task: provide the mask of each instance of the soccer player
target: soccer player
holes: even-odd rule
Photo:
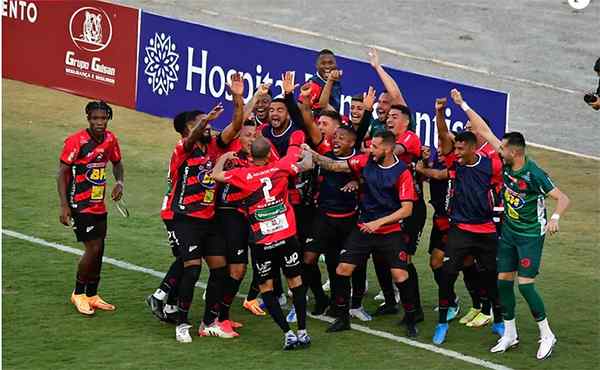
[[[179,242],[179,254],[183,261],[183,271],[178,286],[178,312],[176,332],[176,340],[181,343],[190,343],[192,339],[189,333],[191,326],[187,317],[193,299],[194,287],[200,274],[203,258],[209,267],[210,271],[207,287],[206,304],[203,318],[198,331],[199,336],[217,336],[230,339],[236,335],[216,320],[223,295],[223,286],[227,273],[224,242],[215,229],[214,219],[215,209],[215,181],[210,175],[216,161],[239,132],[243,117],[243,81],[239,74],[234,74],[228,87],[232,94],[234,103],[234,112],[232,122],[216,137],[212,137],[209,122],[217,118],[224,108],[219,104],[207,114],[198,111],[188,112],[184,125],[175,126],[175,130],[183,137],[177,144],[171,157],[168,180],[169,188],[165,197],[161,213],[163,220],[172,220],[175,236]]]
[[[433,273],[436,284],[440,287],[443,262],[448,238],[448,232],[450,227],[448,214],[446,208],[446,202],[448,187],[448,180],[445,175],[445,155],[436,150],[434,151],[427,147],[422,147],[422,159],[417,163],[416,168],[417,173],[424,175],[428,178],[430,193],[430,203],[434,209],[434,213],[432,217],[432,223],[428,253],[430,254],[430,267]],[[453,320],[458,313],[458,306],[456,303],[456,294],[452,288],[447,322]],[[442,145],[437,145],[440,150]]]
[[[266,84],[261,84],[257,90],[251,101],[246,105],[246,111],[251,109],[252,118],[258,127],[268,124],[269,120],[269,107],[273,99],[271,90],[270,89],[271,84],[270,83]]]
[[[337,68],[335,56],[331,50],[327,49],[323,49],[318,54],[316,62],[316,75],[309,79],[309,84],[311,92],[308,100],[302,98],[304,103],[308,103],[312,110],[317,112],[322,109],[327,109],[327,104],[331,106],[336,112],[340,111],[342,87],[340,81],[341,72]],[[323,90],[328,83],[332,85],[328,89],[328,94],[329,98],[325,105],[321,105],[320,98]]]
[[[230,152],[221,157],[213,171],[213,176],[216,181],[234,186],[243,192],[239,198],[243,199],[250,223],[254,241],[254,266],[259,274],[259,285],[262,296],[270,315],[284,333],[284,351],[309,345],[311,340],[306,330],[306,290],[302,283],[301,272],[301,252],[299,243],[296,237],[296,223],[294,211],[290,204],[288,196],[288,182],[290,177],[312,168],[311,156],[307,154],[302,162],[298,162],[300,147],[291,148],[286,156],[275,162],[269,162],[270,144],[265,138],[257,138],[252,144],[251,152],[254,164],[245,168],[237,168],[227,171],[223,171],[226,161],[235,159],[235,154]],[[274,266],[281,266],[293,295],[293,300],[297,315],[298,332],[294,333],[285,319],[278,301],[273,294],[273,280]]]
[[[380,63],[377,51],[372,48],[368,54],[370,63],[376,72],[384,86],[385,90],[381,92],[378,98],[376,111],[378,119],[374,119],[372,115],[374,102],[364,102],[364,113],[359,127],[366,123],[370,137],[373,137],[376,132],[386,130],[388,114],[393,104],[407,106],[406,102],[397,84],[389,74],[385,70]],[[358,130],[358,138],[362,143],[363,137]]]
[[[496,228],[493,222],[493,208],[494,186],[501,181],[495,174],[498,163],[476,152],[477,139],[473,133],[468,131],[463,131],[455,136],[455,156],[447,156],[447,168],[444,172],[446,177],[451,180],[449,194],[448,212],[450,219],[450,227],[443,265],[441,273],[441,280],[439,292],[439,321],[432,341],[438,345],[444,343],[448,330],[448,312],[454,284],[466,256],[471,255],[475,256],[482,270],[481,274],[482,286],[490,297],[497,297],[496,280],[496,261],[497,241]],[[447,136],[440,136],[442,141],[447,140]]]
[[[93,101],[86,104],[85,111],[89,125],[87,129],[81,130],[68,137],[65,141],[61,155],[57,179],[57,186],[61,208],[60,221],[64,226],[72,226],[78,241],[84,244],[85,250],[78,266],[74,291],[71,296],[71,301],[82,315],[93,315],[96,309],[114,311],[115,306],[104,301],[97,293],[100,279],[107,227],[107,213],[104,201],[106,186],[106,167],[109,161],[112,163],[116,184],[111,193],[111,198],[117,202],[123,196],[124,172],[118,140],[114,134],[107,129],[108,122],[113,116],[112,108],[103,101]]]
[[[517,345],[519,341],[515,320],[515,306],[514,279],[518,279],[519,290],[527,303],[540,331],[540,340],[536,358],[542,360],[550,357],[557,340],[549,325],[543,301],[535,286],[535,278],[539,272],[543,245],[546,233],[553,235],[559,231],[559,220],[570,204],[568,196],[561,191],[535,162],[526,156],[526,143],[523,135],[517,132],[506,133],[501,141],[496,137],[483,120],[464,100],[459,91],[453,90],[452,94],[471,121],[472,130],[480,134],[501,154],[504,164],[503,172],[504,182],[504,220],[498,253],[498,287],[503,309],[505,329],[504,334],[495,346],[491,348],[491,352],[498,353],[503,352]],[[556,209],[548,221],[544,200],[548,196],[557,201]]]
[[[242,325],[229,319],[229,310],[235,296],[246,273],[248,261],[248,248],[250,227],[245,213],[243,201],[243,191],[228,183],[218,187],[217,196],[217,205],[216,222],[219,232],[225,241],[229,274],[225,281],[223,300],[220,305],[219,320],[228,332]],[[251,146],[256,138],[256,127],[253,121],[249,120],[244,123],[238,139],[230,145],[230,149],[237,150],[235,158],[227,162],[227,170],[248,167],[251,162]],[[270,158],[275,161],[279,158],[275,149],[271,146]]]
[[[340,315],[327,330],[333,332],[350,329],[349,312],[350,284],[349,278],[356,267],[365,263],[370,254],[381,258],[390,269],[393,280],[398,288],[406,315],[407,334],[414,338],[417,334],[415,314],[417,300],[416,293],[408,283],[409,276],[408,265],[409,260],[407,246],[404,242],[403,220],[410,216],[417,197],[411,172],[404,163],[394,153],[396,138],[392,132],[384,131],[375,134],[371,144],[370,153],[356,156],[346,161],[337,161],[313,152],[314,161],[323,169],[330,171],[352,173],[363,181],[360,197],[358,222],[348,238],[340,254],[340,263],[337,268],[336,302]]]
[[[356,222],[357,206],[357,186],[354,189],[351,183],[355,182],[351,174],[342,174],[328,171],[319,168],[317,177],[316,200],[317,211],[313,222],[313,241],[307,244],[304,251],[303,280],[305,285],[311,288],[316,298],[315,309],[311,313],[315,315],[323,314],[329,303],[321,285],[317,262],[321,254],[325,254],[330,281],[334,281],[336,277],[335,270],[338,264],[339,254],[344,241]],[[301,109],[303,114],[305,127],[313,146],[318,153],[336,159],[347,160],[359,152],[355,149],[356,139],[356,134],[352,128],[345,126],[341,126],[341,116],[334,110],[322,110],[315,124],[310,108],[306,104],[302,104]],[[366,266],[358,266],[352,277],[352,300],[351,315],[363,321],[371,321],[371,317],[362,306],[362,299],[366,290]],[[306,98],[310,91],[310,87],[306,84],[301,87],[301,97]],[[336,284],[330,284],[335,290]],[[331,313],[335,315],[332,309]]]

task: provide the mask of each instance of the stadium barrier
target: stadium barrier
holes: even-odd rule
[[[194,109],[208,109],[219,100],[229,107],[232,99],[225,86],[226,81],[234,72],[242,72],[246,85],[245,101],[249,100],[252,93],[261,82],[272,82],[274,96],[281,94],[281,74],[287,70],[296,70],[296,80],[301,83],[315,74],[316,51],[182,21],[123,6],[97,1],[3,1],[3,76],[90,97],[99,98],[157,116],[172,117],[179,111]],[[507,125],[509,97],[507,93],[464,84],[448,80],[390,68],[386,68],[399,85],[413,113],[417,132],[425,145],[434,145],[436,137],[434,103],[436,97],[449,96],[450,88],[459,88],[469,103],[488,119],[496,135],[503,135]],[[366,91],[369,85],[382,92],[383,87],[374,70],[365,62],[339,56],[336,63],[344,72],[342,80],[343,91],[341,113],[348,114],[351,96]],[[466,121],[466,116],[459,107],[450,103],[446,111],[446,121],[450,129],[460,131]],[[226,114],[213,125],[221,129],[230,117]]]
[[[119,105],[135,108],[136,69],[139,11],[138,9],[97,1],[30,1],[2,0],[2,29],[3,77],[9,78],[61,90],[80,95],[104,99]]]

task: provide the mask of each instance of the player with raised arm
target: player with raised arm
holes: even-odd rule
[[[87,129],[81,130],[70,136],[65,140],[61,155],[57,179],[57,186],[61,209],[59,220],[64,226],[72,226],[78,241],[84,243],[85,251],[78,265],[75,288],[71,296],[71,301],[82,315],[93,315],[96,309],[114,311],[115,306],[104,301],[97,292],[100,279],[107,227],[107,213],[104,201],[106,186],[106,168],[108,161],[112,163],[116,184],[111,193],[111,198],[117,202],[123,196],[124,172],[118,140],[114,134],[107,129],[108,122],[113,116],[112,108],[103,101],[93,101],[86,104],[85,111],[89,125]]]
[[[439,294],[439,321],[432,341],[436,344],[441,344],[445,341],[448,330],[448,312],[453,292],[453,287],[459,272],[463,265],[465,256],[472,255],[476,257],[482,269],[482,286],[488,293],[490,297],[496,297],[496,261],[497,241],[496,228],[493,222],[494,186],[501,181],[498,177],[495,167],[501,165],[476,152],[476,137],[472,132],[464,131],[455,136],[454,141],[455,150],[453,155],[446,158],[447,169],[443,170],[445,177],[450,179],[448,210],[450,226],[441,274]],[[449,146],[449,135],[439,135],[445,151]],[[427,176],[434,177],[429,171],[424,171]]]
[[[288,193],[288,179],[312,168],[311,155],[306,155],[302,162],[297,162],[300,151],[299,147],[291,147],[285,157],[275,162],[269,162],[271,146],[267,139],[257,138],[252,144],[251,152],[253,161],[251,166],[224,171],[226,162],[235,158],[235,153],[229,153],[220,158],[213,171],[213,176],[216,181],[234,186],[241,190],[240,198],[244,202],[254,240],[254,265],[259,275],[259,285],[262,296],[270,315],[284,333],[284,350],[289,350],[299,346],[308,346],[311,340],[306,330],[306,290],[301,279],[301,250],[296,235],[296,221],[294,211],[290,203]],[[273,273],[276,266],[281,266],[292,292],[297,315],[298,333],[293,333],[285,319],[278,301],[273,294]]]
[[[239,74],[234,74],[228,87],[234,98],[234,112],[232,122],[216,137],[212,137],[209,122],[217,118],[222,112],[223,108],[219,103],[208,115],[198,111],[188,112],[183,125],[179,125],[174,129],[183,136],[176,146],[171,157],[168,180],[169,187],[164,199],[161,214],[162,220],[172,220],[173,232],[179,243],[179,254],[183,262],[183,270],[178,286],[178,308],[176,334],[176,341],[187,344],[192,341],[189,331],[191,326],[188,320],[188,312],[193,301],[194,286],[198,279],[203,258],[210,269],[207,290],[205,312],[198,332],[199,336],[217,336],[230,339],[236,335],[220,324],[217,319],[223,295],[223,286],[227,273],[225,244],[216,231],[213,218],[215,213],[215,183],[210,174],[215,162],[237,135],[242,125],[243,115],[243,81]]]
[[[491,348],[491,352],[504,352],[519,343],[515,319],[515,306],[514,281],[517,277],[519,289],[539,327],[540,337],[536,358],[542,360],[550,357],[557,340],[549,325],[543,301],[535,286],[535,278],[539,271],[546,232],[552,235],[559,231],[559,220],[570,204],[568,196],[561,191],[538,165],[526,155],[526,143],[523,135],[517,132],[508,132],[500,141],[493,133],[480,116],[464,100],[458,90],[452,90],[453,98],[467,114],[472,126],[472,130],[486,139],[501,154],[504,164],[503,170],[504,188],[504,220],[498,253],[498,286],[500,298],[502,303],[505,328],[504,334],[495,346]],[[557,201],[554,213],[548,221],[544,200],[548,196]]]

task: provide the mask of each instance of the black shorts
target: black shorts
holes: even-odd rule
[[[346,217],[334,217],[328,216],[323,210],[317,210],[313,223],[313,240],[306,244],[305,251],[308,251],[320,254],[327,254],[331,252],[339,253],[343,248],[344,243],[356,225],[357,215]]]
[[[300,246],[296,236],[284,240],[267,245],[259,244],[253,244],[253,266],[258,275],[258,284],[263,284],[267,281],[274,278],[274,275],[279,273],[278,266],[281,266],[284,274],[287,278],[293,278],[300,275],[302,271],[302,256]]]
[[[440,216],[434,215],[432,225],[430,237],[429,250],[430,255],[434,248],[445,252],[448,240],[449,226],[449,221],[447,216]]]
[[[224,240],[227,260],[227,264],[248,264],[248,244],[250,227],[247,219],[245,215],[235,209],[218,209],[215,218],[218,232]]]
[[[167,232],[168,242],[171,249],[172,255],[177,258],[179,255],[179,242],[175,234],[174,225],[172,220],[163,220]]]
[[[102,240],[106,238],[107,226],[107,213],[99,214],[81,213],[71,210],[71,216],[73,220],[73,230],[76,236],[78,242],[84,242],[101,239]]]
[[[422,232],[426,222],[427,214],[427,207],[425,202],[422,198],[413,203],[413,210],[412,215],[407,218],[403,221],[403,229],[407,237],[407,250],[410,255],[414,255],[416,251]]]
[[[303,249],[308,242],[310,242],[310,239],[314,239],[313,232],[313,222],[316,212],[316,208],[311,205],[304,205],[295,205],[293,206],[295,214],[297,229],[297,237],[300,244]]]
[[[480,268],[484,270],[495,271],[496,269],[497,245],[498,241],[496,233],[475,233],[463,230],[455,226],[451,226],[448,236],[448,242],[445,253],[444,268],[451,273],[458,273],[463,266],[464,257],[470,255],[475,257]]]
[[[219,234],[213,219],[209,220],[185,216],[176,215],[173,221],[174,237],[178,240],[179,256],[185,261],[201,258],[207,256],[226,256],[225,243]]]
[[[362,232],[355,226],[347,240],[340,254],[340,263],[348,263],[356,266],[360,266],[364,265],[371,254],[375,257],[382,257],[389,264],[390,268],[396,268],[406,270],[409,258],[407,247],[404,241],[405,237],[404,233],[400,231],[387,234],[367,234]]]

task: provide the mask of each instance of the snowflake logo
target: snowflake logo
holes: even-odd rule
[[[159,95],[168,95],[170,91],[174,89],[174,83],[178,81],[177,73],[179,70],[179,66],[177,63],[179,56],[175,51],[176,47],[175,43],[171,41],[171,36],[167,36],[163,33],[159,34],[155,32],[155,36],[149,40],[149,46],[145,47],[146,56],[143,58],[146,65],[144,72],[148,77],[147,82],[152,88],[153,93],[158,92]]]

